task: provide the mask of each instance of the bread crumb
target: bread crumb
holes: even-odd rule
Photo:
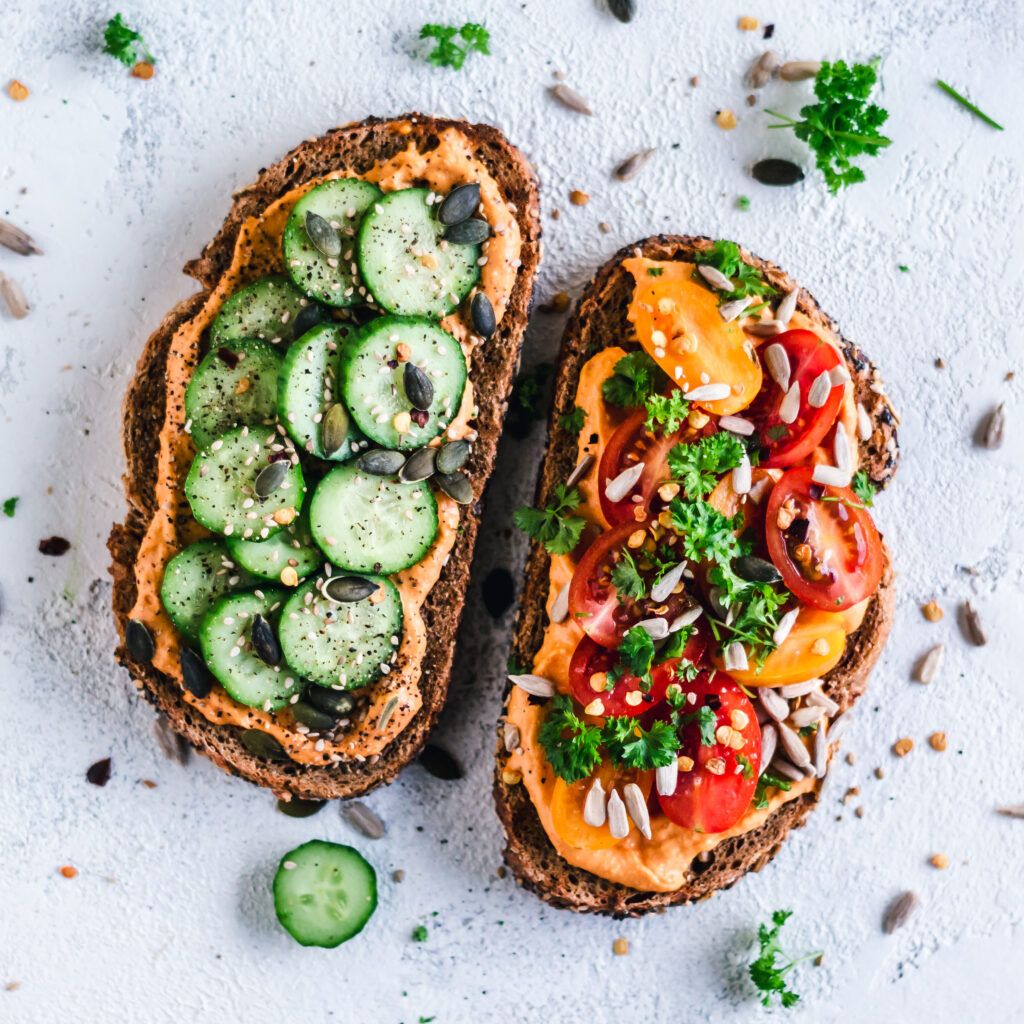
[[[590,197],[588,193],[578,189],[572,189],[569,194],[569,198],[571,203],[576,206],[584,206],[588,204]]]
[[[860,788],[854,785],[847,790],[842,799],[843,803],[847,804],[854,798],[860,794]]]
[[[861,805],[855,808],[855,814],[858,819],[863,818],[865,813],[865,807]]]
[[[610,233],[612,229],[610,223],[602,221],[598,223],[598,228],[601,233],[606,234]]]
[[[717,126],[724,130],[733,130],[737,125],[737,119],[733,111],[729,109],[721,109],[716,112],[714,119]]]
[[[143,80],[147,80],[152,78],[155,72],[155,67],[149,62],[143,61],[137,63],[132,69],[131,74],[135,77]]]
[[[625,956],[629,954],[629,940],[620,936],[613,941],[612,948],[614,955],[619,956]]]
[[[157,783],[153,780],[146,778],[139,780],[143,786],[148,789],[153,789],[157,788]]]
[[[760,23],[759,19],[749,16],[742,16],[738,18],[738,28],[742,31],[755,31],[760,28]]]
[[[694,88],[698,87],[700,83],[700,77],[697,75],[695,75],[690,78],[689,83]]]
[[[899,757],[904,757],[910,753],[914,746],[914,741],[908,737],[904,737],[897,740],[894,744],[892,748],[894,754]]]
[[[925,619],[930,622],[936,622],[941,620],[944,616],[943,610],[934,599],[921,606],[921,610]]]
[[[30,91],[23,83],[16,79],[11,79],[7,86],[6,90],[10,98],[17,102],[24,101],[30,95]]]
[[[392,874],[393,881],[397,883],[401,883],[405,877],[405,871],[402,869],[395,869]]]
[[[67,879],[74,879],[78,874],[78,870],[74,867],[70,865],[64,865],[59,870],[60,874]]]
[[[876,778],[880,780],[885,778],[885,774],[884,770],[880,765],[874,769],[874,774]]]
[[[930,858],[930,862],[933,867],[940,870],[946,869],[949,865],[949,860],[946,854],[941,853],[937,853]]]
[[[947,749],[947,738],[945,733],[941,731],[935,731],[929,737],[929,744],[935,751],[942,752]]]
[[[856,762],[856,755],[852,752],[848,752],[845,757],[846,763],[852,767]]]
[[[10,992],[18,990],[21,986],[21,982],[17,981],[9,981],[4,986],[4,990]]]

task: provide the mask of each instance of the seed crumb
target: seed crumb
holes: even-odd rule
[[[599,230],[603,233],[606,234],[610,233],[612,229],[610,223],[602,221],[598,225]]]
[[[860,805],[855,808],[855,815],[858,819],[863,818],[865,813],[865,809],[863,805]]]
[[[949,860],[948,856],[942,853],[936,853],[930,858],[930,862],[933,867],[939,870],[945,870],[949,865]]]
[[[549,302],[540,307],[542,312],[553,313],[562,313],[568,310],[570,303],[570,298],[567,292],[558,292],[553,294]]]
[[[78,874],[78,870],[74,867],[70,865],[64,865],[59,870],[62,876],[67,879],[74,879]]]
[[[749,16],[742,16],[738,18],[738,28],[742,31],[755,31],[760,28],[760,23],[759,19]]]
[[[614,955],[619,956],[625,956],[629,954],[629,940],[620,936],[613,941],[612,948]]]
[[[522,780],[522,773],[516,770],[506,768],[502,770],[502,780],[505,785],[518,785]]]
[[[6,90],[10,98],[17,102],[24,101],[30,95],[30,91],[23,83],[16,79],[11,79]]]
[[[874,774],[875,778],[881,780],[885,778],[885,772],[883,767],[879,766],[874,769]]]
[[[397,883],[401,883],[405,877],[405,871],[402,869],[396,869],[392,874],[393,881]]]
[[[5,991],[12,992],[17,990],[21,987],[21,983],[18,981],[10,981],[5,984],[4,989]]]
[[[146,61],[141,61],[133,66],[131,73],[134,77],[144,80],[149,80],[154,76],[155,70],[154,65]]]
[[[752,93],[747,95],[746,100],[747,105],[751,107],[756,106],[757,102],[757,95]]]
[[[945,733],[941,731],[935,731],[929,737],[929,744],[934,751],[942,752],[947,749],[947,738]]]
[[[938,369],[944,369],[946,366],[945,360],[941,357],[936,357],[934,361],[934,366]]]
[[[845,758],[847,765],[853,766],[856,762],[856,758],[855,754],[851,751],[846,754]]]
[[[854,786],[848,788],[842,799],[843,804],[847,804],[860,794],[860,790],[858,786]]]
[[[714,120],[717,126],[724,130],[733,130],[737,125],[737,119],[733,111],[729,109],[721,109],[715,112]]]
[[[550,211],[550,215],[551,219],[555,220],[559,220],[561,216],[561,211],[556,208]]]
[[[914,741],[908,737],[904,737],[897,740],[894,744],[892,749],[894,754],[899,757],[904,757],[910,753],[914,746]]]
[[[153,780],[146,778],[144,778],[139,781],[145,788],[149,789],[153,789],[157,788],[157,783]]]
[[[507,875],[507,870],[504,865],[500,865],[496,870],[496,876],[500,879],[504,879]]]
[[[572,189],[569,194],[569,198],[571,203],[576,206],[586,206],[590,199],[589,194],[579,189]]]
[[[925,619],[930,622],[936,622],[941,620],[944,616],[944,611],[934,599],[932,599],[922,606],[921,610]]]

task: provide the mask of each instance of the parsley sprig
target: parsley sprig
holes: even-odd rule
[[[490,56],[490,38],[488,30],[480,24],[468,22],[459,27],[449,25],[429,24],[423,25],[420,31],[420,39],[434,39],[436,43],[434,48],[425,58],[437,67],[445,67],[457,70],[461,69],[470,53],[475,52]]]
[[[786,975],[801,963],[821,955],[820,950],[793,959],[780,948],[779,935],[782,927],[792,914],[792,911],[776,910],[772,915],[772,927],[762,924],[758,928],[759,956],[749,966],[750,977],[762,994],[761,1002],[766,1007],[772,1006],[773,997],[777,996],[781,1005],[786,1008],[792,1007],[801,997],[786,986]]]
[[[602,393],[606,402],[612,405],[627,408],[643,408],[649,398],[665,388],[668,382],[668,377],[645,351],[637,351],[628,354],[616,362],[612,376],[605,380],[602,385]]]
[[[720,477],[740,464],[745,450],[743,444],[736,436],[725,431],[721,431],[692,443],[680,442],[671,449],[668,456],[668,465],[673,478],[681,483],[688,498],[692,500],[704,499],[715,487]]]
[[[646,596],[648,589],[647,584],[641,575],[635,559],[630,549],[623,548],[620,553],[620,557],[613,567],[610,574],[611,581],[617,591],[620,602],[626,598],[641,600]]]
[[[551,554],[570,554],[578,544],[586,523],[585,519],[570,513],[580,505],[581,497],[576,487],[568,491],[562,483],[554,487],[554,493],[544,508],[523,507],[516,510],[513,517],[516,526],[534,540],[542,544]]]
[[[645,425],[646,430],[653,432],[659,429],[666,434],[671,434],[678,430],[686,419],[689,411],[689,403],[684,399],[682,391],[676,387],[669,395],[654,394],[648,397],[644,404],[647,414]]]
[[[117,13],[108,22],[104,30],[104,52],[111,55],[127,67],[132,67],[142,61],[155,64],[155,59],[148,49],[141,34],[128,25],[121,14]]]
[[[852,161],[861,155],[874,156],[893,141],[877,131],[888,118],[888,111],[868,100],[877,81],[877,62],[848,65],[842,60],[832,63],[824,62],[816,77],[814,89],[818,102],[802,107],[799,121],[775,110],[766,109],[765,113],[781,119],[768,127],[794,130],[795,135],[814,151],[817,167],[822,171],[829,189],[834,194],[841,188],[865,181],[865,173]]]
[[[732,241],[723,239],[715,241],[711,247],[705,250],[699,250],[694,257],[694,263],[710,265],[732,280],[734,287],[731,292],[719,292],[720,303],[747,297],[769,297],[777,294],[777,290],[768,283],[759,269],[745,262],[739,245]],[[704,279],[694,270],[693,279],[706,285]],[[746,313],[752,313],[754,309],[748,309]]]
[[[638,678],[642,690],[649,691],[651,684],[651,669],[655,656],[655,649],[653,640],[644,628],[638,625],[630,628],[623,637],[618,648],[618,661],[608,673],[608,689],[613,688],[616,682],[627,672]]]
[[[611,758],[621,766],[644,770],[667,766],[672,763],[679,750],[679,742],[674,721],[655,720],[648,729],[644,729],[637,719],[623,716],[608,718],[602,731],[602,740]]]
[[[865,470],[858,470],[854,475],[852,482],[852,489],[866,507],[873,507],[873,500],[877,489]]]

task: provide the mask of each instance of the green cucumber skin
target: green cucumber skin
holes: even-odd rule
[[[214,348],[238,340],[254,338],[285,347],[295,339],[298,316],[311,301],[283,274],[272,274],[252,282],[233,293],[222,305],[210,328],[210,347]],[[268,291],[273,295],[275,308],[272,316],[266,307],[264,293]],[[287,320],[282,323],[281,318],[286,312]]]
[[[261,579],[278,581],[282,570],[289,565],[289,559],[296,562],[295,568],[300,580],[316,570],[322,562],[322,554],[312,539],[306,515],[302,512],[295,521],[263,541],[249,541],[231,537],[224,540],[233,560],[245,571]],[[276,550],[281,554],[275,561],[269,554]],[[298,539],[301,546],[296,549],[292,543],[292,539]]]

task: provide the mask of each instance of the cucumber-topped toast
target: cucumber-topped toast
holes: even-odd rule
[[[493,128],[412,116],[344,127],[300,146],[239,193],[221,232],[186,269],[204,289],[174,309],[149,340],[124,405],[129,517],[110,534],[115,612],[123,642],[117,654],[172,726],[222,767],[288,796],[316,799],[351,796],[389,780],[418,752],[444,701],[478,519],[477,503],[492,466],[540,249],[536,184],[525,160]]]

